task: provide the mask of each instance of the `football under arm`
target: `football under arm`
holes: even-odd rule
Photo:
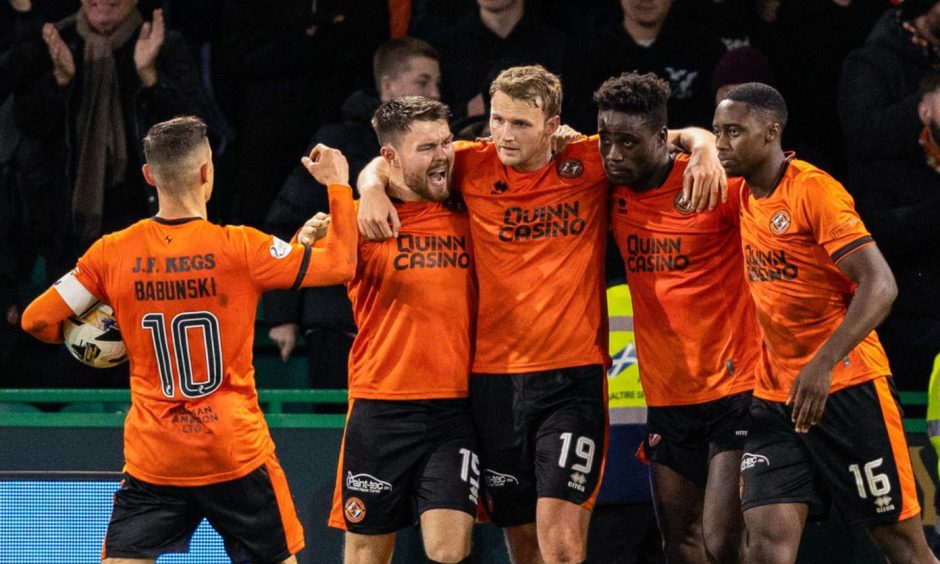
[[[40,340],[49,343],[63,343],[62,322],[73,315],[73,311],[55,288],[51,287],[31,302],[23,313],[21,319],[21,326],[23,330]]]
[[[842,323],[818,351],[816,356],[826,360],[827,365],[834,365],[843,358],[883,321],[890,311],[898,290],[892,271],[877,246],[873,244],[869,244],[849,254],[837,263],[841,271],[858,285]]]
[[[328,190],[331,220],[329,236],[310,249],[310,267],[301,285],[302,287],[335,285],[349,282],[355,275],[356,269],[358,236],[355,207],[352,198],[352,188],[344,185],[329,185]]]

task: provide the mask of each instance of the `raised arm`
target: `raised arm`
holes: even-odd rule
[[[348,162],[340,151],[318,144],[302,161],[303,165],[318,182],[327,186],[331,213],[329,223],[332,234],[324,240],[322,246],[310,249],[311,257],[311,266],[301,285],[305,287],[334,285],[348,282],[355,276],[357,253],[358,235],[356,227],[356,217],[349,180]],[[318,219],[315,215],[298,231],[297,242],[309,245],[316,241],[315,233],[320,225]]]
[[[683,200],[689,202],[695,211],[713,210],[719,202],[727,202],[727,178],[718,158],[714,134],[701,128],[690,127],[682,129],[668,131],[668,141],[691,156],[684,175],[683,186]]]
[[[829,393],[832,368],[842,359],[885,319],[897,294],[897,288],[893,273],[876,245],[868,245],[848,255],[837,264],[846,276],[858,284],[844,319],[838,328],[820,348],[810,362],[802,368],[792,387],[787,401],[792,407],[792,418],[797,432],[805,433],[821,419]]]
[[[358,179],[358,187],[360,194],[360,203],[358,215],[359,230],[367,240],[382,240],[399,236],[400,223],[397,212],[386,194],[386,187],[388,183],[388,162],[382,157],[375,157],[361,172]]]

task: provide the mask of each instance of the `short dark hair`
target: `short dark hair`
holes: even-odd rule
[[[202,120],[194,116],[182,116],[153,125],[148,132],[143,141],[144,153],[147,161],[151,166],[167,164],[172,164],[182,158],[187,156],[195,149],[202,146],[207,140],[207,126]]]
[[[380,46],[376,51],[373,57],[373,71],[376,90],[381,92],[381,78],[387,75],[395,78],[401,74],[415,57],[424,57],[440,62],[440,57],[438,51],[428,43],[420,39],[406,36],[389,40]]]
[[[728,92],[724,99],[747,104],[751,110],[760,112],[780,124],[781,129],[785,128],[788,117],[788,112],[785,100],[776,89],[766,84],[757,82],[750,82],[739,85]]]
[[[667,125],[667,104],[671,91],[669,83],[652,73],[640,74],[635,71],[610,78],[603,83],[594,94],[593,98],[600,111],[605,111],[609,110],[629,114],[638,114],[644,116],[645,121],[654,129],[659,129]]]
[[[442,120],[447,122],[450,116],[450,112],[447,106],[441,102],[420,96],[403,96],[384,103],[376,110],[371,121],[373,127],[381,145],[394,145],[400,136],[411,129],[411,124],[417,121],[437,121]]]
[[[159,184],[159,188],[172,192],[179,192],[188,188],[193,178],[193,171],[188,162],[199,148],[207,146],[207,125],[196,116],[182,116],[158,123],[151,127],[143,141],[144,152],[146,160]]]

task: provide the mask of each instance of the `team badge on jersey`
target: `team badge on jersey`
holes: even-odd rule
[[[508,191],[508,184],[501,180],[497,180],[493,185],[492,194],[502,194]]]
[[[786,209],[775,212],[771,219],[769,224],[771,232],[777,235],[782,235],[788,230],[791,224],[791,218],[789,213]]]
[[[557,171],[560,176],[567,179],[574,179],[582,176],[584,170],[583,163],[577,159],[567,159],[558,164]]]
[[[627,214],[627,202],[625,198],[617,198],[617,214]]]
[[[677,211],[683,215],[687,215],[693,213],[694,209],[693,209],[691,200],[686,201],[686,200],[683,196],[683,192],[681,191],[676,194],[674,201],[674,206]]]
[[[352,523],[359,523],[366,517],[366,506],[359,498],[351,497],[344,503],[344,514],[347,520]]]
[[[272,257],[276,259],[281,259],[289,255],[292,250],[292,248],[290,244],[276,237],[273,237],[273,242],[269,250]]]

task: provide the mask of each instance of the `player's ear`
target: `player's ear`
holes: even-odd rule
[[[781,127],[779,122],[772,122],[767,128],[765,137],[768,142],[776,141],[780,139]]]
[[[918,102],[918,113],[920,121],[924,124],[929,124],[931,116],[930,108],[926,100],[923,99]]]
[[[206,184],[212,181],[213,174],[211,160],[203,163],[200,167],[200,184]]]
[[[156,186],[156,182],[153,175],[151,167],[145,162],[142,167],[142,172],[145,179],[148,185],[152,186]]]
[[[390,166],[400,167],[400,163],[395,149],[391,147],[383,145],[380,150],[381,156],[387,161]]]
[[[546,135],[553,135],[557,130],[560,126],[560,115],[555,115],[548,119],[546,123]]]
[[[658,139],[660,146],[668,144],[668,128],[664,125],[659,132]]]

